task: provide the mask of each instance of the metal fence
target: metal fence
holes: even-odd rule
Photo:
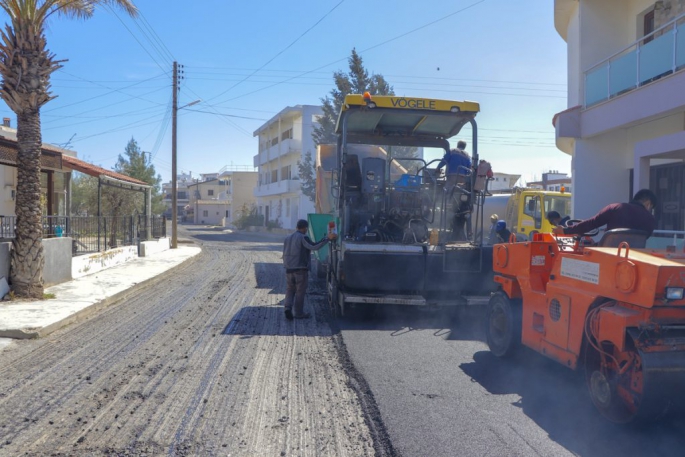
[[[141,241],[166,237],[166,218],[161,216],[152,217],[138,216],[122,216],[118,217],[106,216],[42,216],[43,238],[62,237],[71,237],[73,241],[72,250],[74,256],[104,251],[115,247],[136,245]],[[9,239],[15,238],[16,216],[0,216],[0,238]]]

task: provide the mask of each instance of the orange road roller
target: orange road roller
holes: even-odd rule
[[[685,390],[685,253],[645,248],[646,233],[621,229],[607,231],[596,246],[587,246],[586,237],[558,236],[550,234],[536,234],[532,241],[495,244],[493,255],[493,267],[499,290],[491,296],[488,307],[486,327],[487,343],[492,353],[499,358],[509,356],[522,344],[574,370],[585,369],[587,385],[592,401],[601,414],[611,421],[618,423],[659,419]]]

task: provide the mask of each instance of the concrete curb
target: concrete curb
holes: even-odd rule
[[[199,251],[198,253],[163,272],[157,275],[142,281],[125,290],[124,290],[84,308],[67,317],[41,328],[14,329],[0,330],[0,338],[27,339],[34,339],[44,337],[66,326],[83,320],[96,312],[108,307],[116,302],[120,301],[137,292],[143,287],[153,286],[167,278],[177,268],[190,262],[196,262],[199,255],[203,251]]]

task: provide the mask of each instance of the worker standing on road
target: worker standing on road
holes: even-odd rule
[[[652,212],[656,206],[657,200],[656,196],[650,189],[641,189],[635,195],[630,203],[616,203],[608,205],[598,212],[594,217],[580,222],[570,227],[566,227],[558,226],[554,228],[554,234],[561,235],[567,235],[571,234],[582,235],[600,227],[606,224],[606,230],[621,229],[627,229],[640,230],[646,232],[650,237],[656,226],[656,221]]]
[[[312,316],[308,313],[304,313],[304,300],[308,283],[308,273],[310,266],[311,251],[317,251],[327,244],[329,240],[335,240],[338,236],[334,233],[329,233],[327,237],[316,243],[312,242],[306,234],[309,223],[305,220],[299,220],[296,225],[296,231],[287,237],[284,242],[283,255],[283,261],[286,272],[286,293],[284,302],[285,310],[285,316],[288,320],[297,319],[304,319]]]

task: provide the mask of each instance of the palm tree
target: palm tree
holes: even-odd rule
[[[11,257],[11,280],[12,288],[17,296],[37,298],[43,298],[43,274],[44,258],[42,245],[40,163],[42,141],[40,115],[40,108],[55,97],[50,93],[50,75],[62,66],[46,46],[45,27],[48,19],[55,14],[76,18],[90,18],[98,5],[110,5],[120,7],[133,17],[137,14],[137,9],[131,0],[0,0],[0,8],[9,16],[9,21],[0,32],[2,39],[0,43],[0,74],[2,81],[0,88],[0,96],[17,116],[18,170],[15,211],[17,216],[15,237]]]

